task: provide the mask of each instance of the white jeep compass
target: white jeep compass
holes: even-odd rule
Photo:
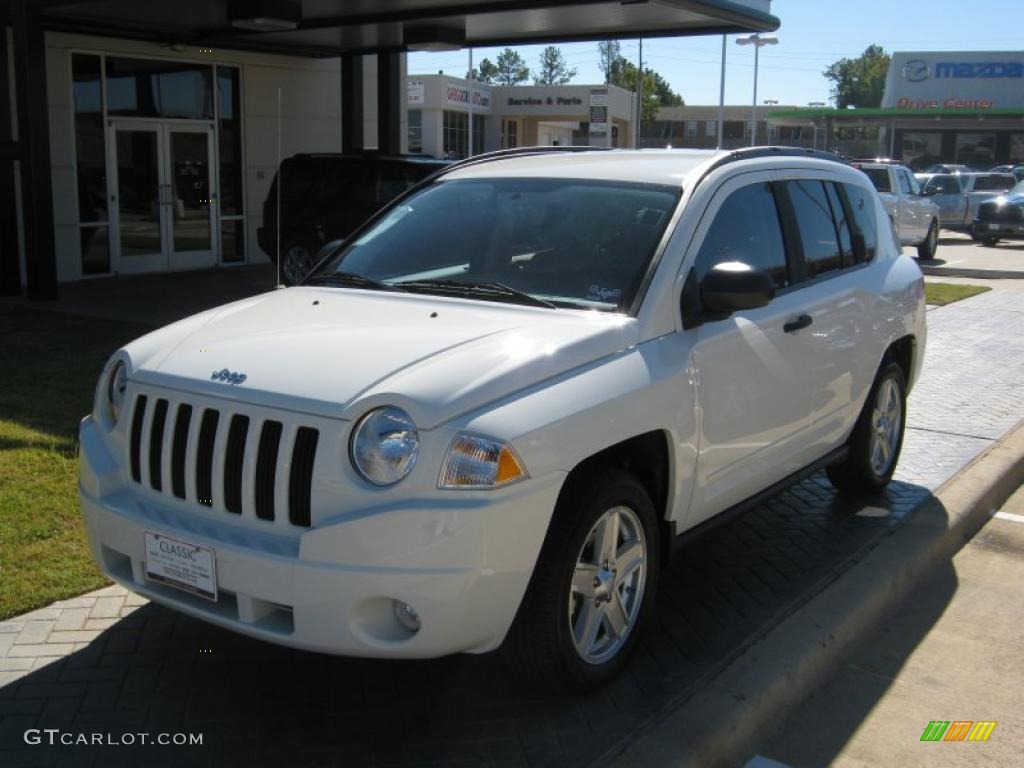
[[[98,382],[93,413],[81,422],[81,501],[96,560],[110,578],[156,602],[269,642],[336,654],[408,658],[491,651],[507,641],[525,670],[569,690],[599,686],[623,666],[653,606],[660,566],[681,537],[820,467],[843,491],[872,492],[891,479],[902,444],[907,391],[920,371],[925,341],[924,281],[916,264],[897,249],[880,199],[866,176],[824,153],[768,148],[736,152],[533,150],[490,154],[453,166],[394,201],[321,262],[304,284],[218,307],[151,333],[114,353]]]

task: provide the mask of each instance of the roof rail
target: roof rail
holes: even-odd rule
[[[695,186],[700,184],[709,174],[723,166],[736,161],[762,158],[767,157],[808,157],[848,165],[848,160],[838,154],[822,150],[782,146],[760,146],[732,150],[711,164],[700,177]]]
[[[477,155],[460,160],[443,169],[442,174],[465,167],[511,157],[564,153],[578,153],[596,151],[612,151],[616,148],[608,147],[599,147],[580,145],[552,146],[543,145],[539,146],[527,146],[493,151]]]

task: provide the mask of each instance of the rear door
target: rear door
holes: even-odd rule
[[[923,190],[936,204],[939,208],[941,225],[945,227],[956,228],[964,226],[967,215],[967,197],[963,194],[958,177],[951,174],[937,174],[926,181]]]
[[[688,523],[696,524],[766,488],[799,468],[804,437],[809,425],[810,362],[806,332],[785,330],[806,312],[806,297],[793,289],[795,277],[783,233],[776,188],[777,171],[735,176],[718,190],[703,217],[691,247],[694,276],[698,281],[719,262],[739,261],[768,270],[775,279],[778,295],[766,308],[738,312],[724,320],[705,323],[693,332],[698,334],[693,353],[700,428],[697,476]]]

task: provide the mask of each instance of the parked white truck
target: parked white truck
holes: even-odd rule
[[[896,238],[901,246],[916,246],[919,259],[933,259],[937,247],[940,226],[940,211],[936,203],[924,195],[920,184],[908,167],[890,162],[854,162],[853,166],[866,174],[878,192],[892,225]]]

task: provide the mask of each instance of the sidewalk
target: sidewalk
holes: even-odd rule
[[[945,766],[1019,766],[1024,751],[1024,657],[1021,653],[1021,624],[1024,614],[1024,487],[1004,505],[1002,513],[993,518],[948,564],[940,569],[842,665],[837,673],[779,727],[778,734],[759,749],[760,755],[748,763],[748,768],[773,766],[765,757],[787,766]],[[987,742],[921,742],[927,724],[931,721],[997,721]]]

